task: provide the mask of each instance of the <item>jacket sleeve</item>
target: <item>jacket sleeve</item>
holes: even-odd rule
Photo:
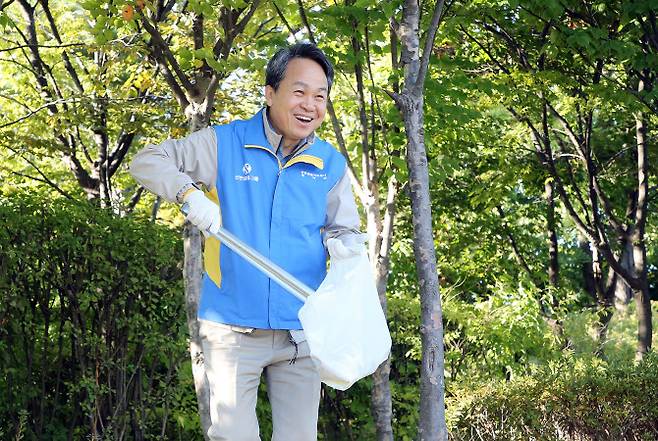
[[[158,145],[149,144],[132,159],[129,168],[130,173],[139,183],[152,192],[171,202],[181,202],[181,196],[192,186],[198,184],[204,184],[209,190],[215,187],[217,172],[217,141],[215,131],[211,126],[193,133],[187,137],[177,140],[169,139]]]
[[[331,238],[340,238],[343,243],[347,245],[356,242],[361,243],[365,242],[366,235],[361,233],[359,229],[360,225],[360,218],[351,187],[350,181],[346,167],[343,175],[336,184],[329,192],[327,196],[327,208],[326,213],[324,243],[326,247],[326,241]]]

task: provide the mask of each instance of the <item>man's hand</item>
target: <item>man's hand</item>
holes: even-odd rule
[[[186,219],[196,226],[203,232],[207,230],[215,234],[219,229],[221,225],[220,218],[219,206],[206,197],[202,191],[198,190],[194,190],[185,197],[184,202],[188,203],[189,208],[189,212]]]

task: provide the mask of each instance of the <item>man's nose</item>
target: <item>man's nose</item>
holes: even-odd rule
[[[311,95],[306,95],[303,100],[302,103],[302,107],[306,110],[313,110],[315,104]]]

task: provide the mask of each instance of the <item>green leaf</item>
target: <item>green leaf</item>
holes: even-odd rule
[[[406,169],[407,167],[406,161],[402,158],[398,156],[393,155],[389,157],[391,161],[397,168],[402,169]]]

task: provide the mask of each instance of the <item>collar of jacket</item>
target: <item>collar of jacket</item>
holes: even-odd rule
[[[264,130],[268,141],[276,154],[282,140],[283,136],[277,133],[271,125],[267,106],[262,109],[261,113],[262,117]],[[312,132],[309,136],[299,141],[292,151],[291,155],[295,155],[306,149],[315,142],[315,132]]]
[[[269,124],[265,108],[251,118],[251,124],[254,124],[254,130],[247,130],[244,141],[244,148],[254,148],[263,150],[274,156],[281,170],[297,163],[308,163],[320,169],[324,169],[324,162],[322,158],[314,153],[314,146],[318,144],[314,133],[300,142],[292,155],[284,165],[274,149],[270,135],[274,134],[280,142],[281,135],[276,134]],[[263,126],[263,131],[257,130],[257,126]],[[311,149],[306,154],[301,153]]]

